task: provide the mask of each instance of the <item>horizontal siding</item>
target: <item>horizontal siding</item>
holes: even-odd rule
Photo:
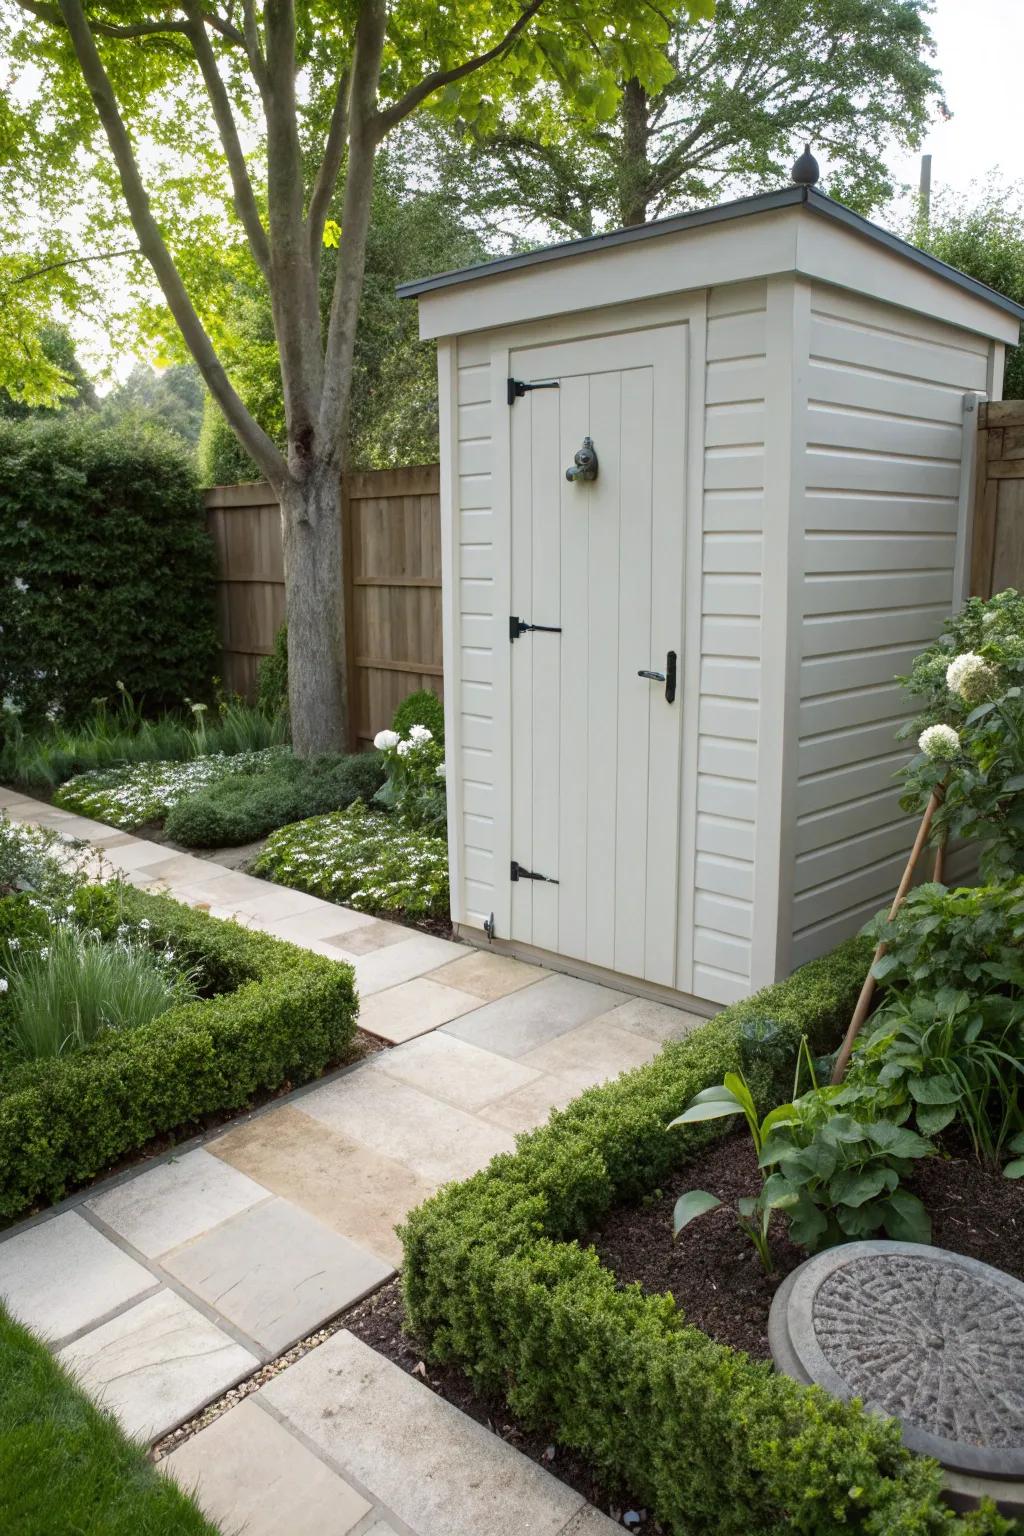
[[[693,953],[693,992],[713,1002],[728,1003],[749,992],[753,911],[758,702],[760,694],[760,626],[764,485],[766,286],[759,282],[726,286],[709,293],[705,389],[702,613]]]
[[[495,618],[493,456],[490,359],[482,341],[468,337],[459,341],[457,362],[456,467],[458,558],[459,739],[460,743],[462,845],[460,867],[462,906],[470,923],[482,924],[495,908],[495,827],[496,805],[494,758],[495,727],[494,710]]]
[[[853,933],[892,896],[909,854],[916,820],[900,811],[896,773],[912,750],[898,735],[908,711],[908,699],[893,677],[908,671],[915,654],[935,637],[952,604],[962,443],[962,394],[986,387],[988,351],[985,341],[942,324],[821,285],[813,285],[805,467],[797,821],[795,839],[793,963],[801,963]]]

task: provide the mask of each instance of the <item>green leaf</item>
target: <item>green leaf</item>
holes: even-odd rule
[[[1008,1144],[1009,1149],[1015,1152],[1019,1152],[1024,1153],[1024,1130],[1015,1134],[1010,1140]]]
[[[952,1122],[958,1112],[955,1104],[944,1105],[919,1105],[916,1112],[916,1118],[919,1129],[926,1136],[931,1136],[936,1134]]]
[[[791,1102],[777,1106],[765,1116],[761,1126],[762,1137],[766,1138],[769,1132],[776,1127],[799,1124],[801,1118]]]
[[[831,1117],[824,1124],[819,1134],[827,1141],[835,1145],[852,1143],[865,1139],[866,1127],[849,1115],[839,1114]]]
[[[762,1198],[766,1206],[772,1209],[785,1209],[795,1206],[801,1198],[801,1190],[791,1184],[783,1173],[774,1173],[767,1179],[762,1192]]]
[[[931,1221],[919,1197],[901,1189],[896,1191],[883,1203],[885,1208],[885,1229],[891,1239],[900,1241],[931,1243]]]
[[[887,1188],[886,1169],[880,1169],[859,1171],[854,1169],[847,1169],[839,1172],[831,1180],[828,1187],[829,1194],[834,1203],[857,1207],[874,1198]]]
[[[673,1235],[675,1236],[690,1222],[701,1215],[721,1205],[722,1201],[717,1197],[705,1191],[692,1191],[680,1196],[675,1205],[673,1215]]]
[[[884,1201],[872,1200],[859,1207],[847,1206],[840,1206],[835,1213],[838,1224],[845,1235],[854,1238],[864,1237],[878,1230],[884,1223],[886,1214]]]
[[[912,1096],[919,1103],[931,1105],[957,1103],[962,1095],[953,1080],[947,1075],[939,1074],[934,1076],[918,1077],[911,1078],[908,1085]]]
[[[756,1119],[756,1106],[747,1084],[741,1075],[731,1072],[727,1072],[724,1077],[724,1086],[732,1092],[745,1113],[750,1117]]]
[[[693,1103],[684,1112],[669,1123],[669,1129],[682,1125],[701,1122],[731,1116],[743,1112],[742,1106],[735,1103],[720,1101],[711,1101],[700,1104]]]
[[[867,1127],[868,1137],[874,1145],[896,1157],[918,1157],[928,1155],[932,1150],[931,1144],[922,1136],[911,1130],[897,1126],[888,1121],[881,1121]],[[920,1110],[918,1116],[920,1124]]]
[[[828,1223],[824,1213],[805,1195],[797,1205],[788,1211],[790,1239],[799,1246],[813,1251],[819,1240],[828,1231]]]
[[[1003,1176],[1007,1178],[1014,1179],[1024,1177],[1024,1158],[1017,1158],[1008,1163],[1004,1168],[1003,1172]]]

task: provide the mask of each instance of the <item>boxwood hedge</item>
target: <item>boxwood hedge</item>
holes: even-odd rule
[[[71,1187],[98,1174],[157,1135],[194,1122],[207,1115],[241,1108],[258,1092],[308,1080],[345,1055],[353,1039],[358,1011],[353,968],[156,895],[125,887],[86,887],[75,896],[79,919],[111,939],[122,922],[147,925],[153,941],[169,943],[182,965],[199,973],[202,996],[133,1031],[110,1034],[84,1050],[64,1058],[20,1064],[0,1076],[0,1217],[14,1217],[38,1200],[56,1200]],[[16,898],[0,902],[0,922],[4,907],[18,904]]]
[[[458,1363],[483,1392],[502,1392],[519,1416],[592,1459],[610,1482],[647,1506],[676,1536],[740,1536],[847,1531],[892,1536],[1013,1529],[990,1509],[976,1517],[956,1517],[940,1502],[938,1468],[903,1451],[897,1426],[788,1380],[687,1325],[671,1296],[645,1296],[636,1284],[623,1288],[581,1241],[615,1204],[641,1198],[722,1128],[706,1124],[666,1133],[666,1123],[698,1091],[742,1064],[762,1100],[788,1094],[778,1056],[750,1049],[748,1022],[774,1019],[793,1047],[803,1032],[816,1050],[834,1047],[862,980],[870,953],[860,939],[722,1013],[638,1071],[588,1092],[470,1180],[449,1186],[411,1214],[402,1230],[405,1254],[403,1281],[409,1326],[434,1360]]]

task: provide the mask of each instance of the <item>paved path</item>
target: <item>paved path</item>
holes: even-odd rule
[[[160,1160],[94,1189],[0,1238],[0,1291],[16,1314],[43,1335],[131,1432],[153,1442],[392,1276],[401,1256],[394,1223],[446,1181],[467,1176],[586,1087],[640,1064],[700,1020],[667,1007],[410,930],[168,849],[0,789],[10,816],[89,841],[126,879],[353,964],[361,997],[361,1025],[392,1047]],[[343,1330],[229,1410],[160,1463],[191,1485],[215,1520],[257,1536],[511,1536],[529,1530],[557,1536],[593,1536],[616,1527],[566,1486]]]

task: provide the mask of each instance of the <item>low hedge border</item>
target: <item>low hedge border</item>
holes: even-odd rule
[[[459,1364],[482,1392],[503,1392],[514,1412],[596,1463],[613,1486],[627,1489],[677,1536],[768,1536],[783,1531],[819,1536],[838,1530],[901,1536],[938,1532],[1006,1533],[1016,1528],[991,1510],[960,1518],[940,1503],[938,1468],[902,1449],[897,1426],[793,1382],[685,1324],[671,1296],[645,1296],[637,1284],[622,1288],[581,1240],[616,1203],[641,1198],[722,1129],[720,1122],[666,1132],[666,1124],[698,1092],[742,1065],[762,1103],[787,1096],[793,1084],[765,1053],[752,1051],[741,1027],[748,1020],[771,1019],[784,1026],[791,1054],[802,1032],[816,1050],[833,1048],[865,974],[871,946],[855,939],[790,978],[723,1012],[637,1071],[586,1093],[471,1179],[447,1187],[411,1214],[401,1231],[405,1254],[403,1284],[409,1327],[434,1360]]]
[[[53,1201],[159,1135],[211,1114],[243,1108],[257,1093],[308,1080],[344,1056],[354,1037],[358,1012],[352,967],[161,897],[126,886],[85,887],[74,897],[79,920],[113,939],[120,923],[147,924],[151,940],[169,943],[184,967],[199,969],[204,988],[216,994],[176,1007],[136,1031],[112,1034],[73,1056],[17,1066],[0,1081],[0,1217],[13,1218],[40,1199]]]

